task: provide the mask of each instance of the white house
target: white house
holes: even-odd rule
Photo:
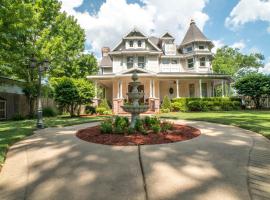
[[[136,70],[139,76],[139,81],[143,84],[138,88],[145,93],[145,97],[140,101],[143,103],[148,103],[150,107],[150,111],[158,112],[163,99],[166,94],[169,98],[194,97],[210,97],[214,95],[214,87],[218,84],[223,85],[222,89],[223,97],[225,94],[224,85],[230,83],[230,76],[213,73],[211,63],[213,56],[211,50],[214,46],[212,41],[206,38],[196,25],[192,19],[190,26],[185,36],[180,45],[175,44],[175,38],[169,33],[165,33],[162,37],[158,38],[152,36],[148,37],[138,30],[135,29],[123,37],[116,47],[112,48],[106,47],[102,47],[102,58],[99,65],[99,74],[86,77],[96,83],[96,87],[103,87],[105,96],[111,103],[115,114],[123,112],[121,107],[128,98],[126,94],[131,88],[129,85],[133,71]]]

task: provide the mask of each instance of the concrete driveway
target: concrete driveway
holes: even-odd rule
[[[8,153],[7,159],[0,175],[0,200],[18,200],[22,199],[45,200],[106,200],[151,200],[202,200],[227,200],[270,199],[270,141],[255,133],[235,127],[203,122],[196,122],[178,121],[201,129],[202,135],[192,140],[170,144],[122,147],[110,146],[88,143],[77,138],[74,133],[78,130],[87,127],[96,125],[97,123],[86,124],[62,128],[49,128],[39,131],[34,135],[14,145]]]

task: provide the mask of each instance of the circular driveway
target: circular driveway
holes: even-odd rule
[[[49,128],[38,131],[32,136],[12,146],[8,153],[7,159],[0,175],[0,200],[26,199],[41,200],[45,199],[86,200],[140,200],[144,199],[159,200],[177,200],[181,199],[192,200],[202,199],[217,200],[270,199],[270,141],[256,133],[234,127],[204,122],[178,121],[180,123],[186,124],[200,129],[202,133],[199,137],[186,141],[175,143],[159,145],[131,146],[125,147],[121,146],[107,146],[85,142],[74,136],[77,130],[87,127],[97,125],[97,123],[93,123],[61,128]]]

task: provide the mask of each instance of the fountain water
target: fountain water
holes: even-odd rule
[[[139,99],[143,97],[144,96],[144,92],[140,92],[138,91],[138,87],[140,84],[140,82],[136,80],[138,80],[138,76],[136,71],[134,71],[134,72],[131,78],[132,78],[133,82],[129,82],[132,87],[132,91],[127,93],[127,96],[131,99],[132,103],[131,105],[126,105],[122,106],[123,110],[129,113],[131,113],[131,127],[134,128],[135,126],[136,119],[139,118],[139,114],[147,111],[149,107],[148,105],[139,105]]]

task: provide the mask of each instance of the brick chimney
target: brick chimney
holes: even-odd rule
[[[102,57],[107,56],[108,56],[109,51],[110,53],[110,48],[108,47],[102,47],[101,52],[102,50]]]

